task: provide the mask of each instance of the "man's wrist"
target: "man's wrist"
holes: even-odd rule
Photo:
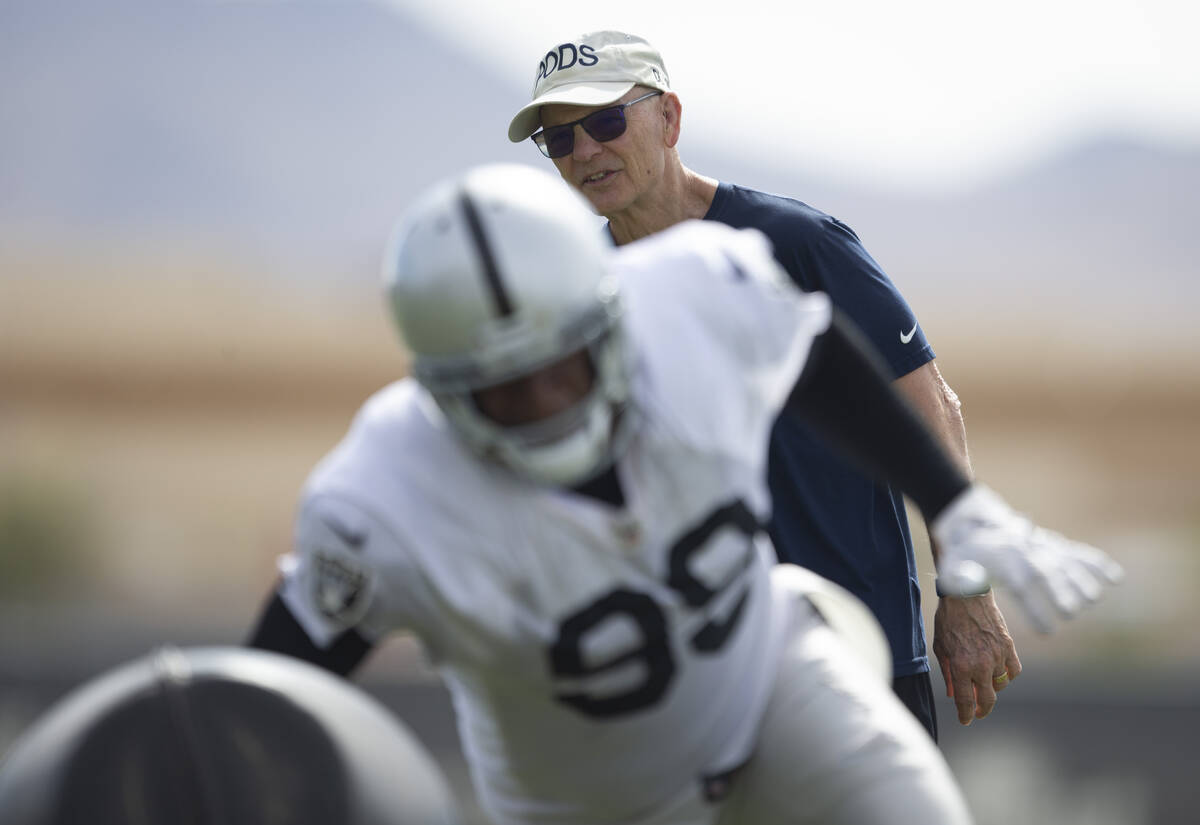
[[[943,598],[971,598],[990,594],[991,590],[990,584],[986,589],[976,592],[956,594],[943,591],[941,584],[940,578],[935,578],[935,591],[938,597]]]

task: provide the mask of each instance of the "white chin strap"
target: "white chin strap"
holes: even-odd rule
[[[571,486],[587,480],[603,469],[611,458],[613,415],[611,406],[607,403],[593,403],[583,422],[561,438],[541,444],[522,444],[512,441],[506,441],[496,445],[496,458],[517,474],[538,482],[564,486]]]

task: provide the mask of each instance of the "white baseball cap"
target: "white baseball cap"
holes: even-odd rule
[[[602,31],[582,35],[573,41],[561,44],[547,52],[540,60],[531,101],[519,110],[511,122],[508,132],[509,139],[515,143],[526,139],[540,128],[539,108],[544,105],[557,103],[587,106],[597,106],[615,102],[637,84],[665,92],[670,91],[668,76],[660,53],[643,38],[616,31]]]

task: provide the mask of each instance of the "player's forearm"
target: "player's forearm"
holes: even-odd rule
[[[811,355],[786,407],[802,417],[866,471],[894,485],[911,497],[927,518],[934,518],[953,498],[970,484],[970,478],[912,406],[893,388],[870,344],[846,317],[835,311],[830,328],[815,340]]]
[[[325,648],[318,647],[311,639],[289,609],[277,591],[271,597],[266,604],[255,628],[245,643],[250,647],[280,653],[304,660],[344,676],[350,674],[366,657],[372,647],[371,643],[353,630],[346,631]]]

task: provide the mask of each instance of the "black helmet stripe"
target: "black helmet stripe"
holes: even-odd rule
[[[504,317],[512,315],[514,311],[512,302],[505,288],[494,256],[483,227],[478,211],[467,192],[463,191],[460,198],[469,229],[480,257],[485,277],[485,282],[492,296],[494,307],[499,316]]]

